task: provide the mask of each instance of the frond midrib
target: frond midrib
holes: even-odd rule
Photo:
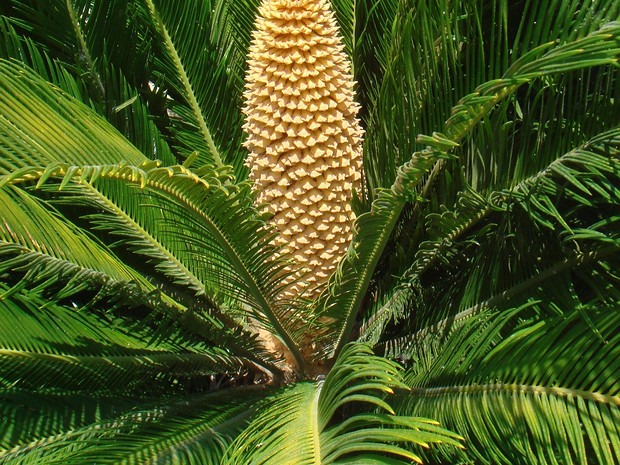
[[[80,364],[88,367],[94,363],[112,364],[133,361],[140,364],[144,362],[156,364],[160,361],[165,361],[170,359],[174,359],[181,362],[190,362],[203,360],[207,360],[213,363],[221,363],[225,362],[224,358],[221,360],[213,360],[219,356],[201,353],[173,353],[161,351],[160,353],[152,353],[117,355],[86,355],[58,354],[46,352],[37,352],[29,350],[12,349],[0,348],[0,356],[6,356],[10,357],[21,356],[25,358],[49,360],[54,360]],[[240,357],[229,356],[229,362],[234,361],[238,363],[240,367],[246,365]]]
[[[184,67],[166,27],[157,10],[152,0],[146,0],[152,18],[158,27],[164,39],[166,49],[170,54],[175,67],[181,80],[185,90],[189,105],[199,125],[199,128],[215,162],[216,167],[224,167],[220,153],[215,144],[212,136],[209,130]]]
[[[96,197],[112,212],[116,215],[122,218],[125,223],[131,225],[140,235],[140,237],[150,243],[150,245],[167,258],[168,262],[172,264],[184,274],[196,291],[198,289],[200,294],[208,295],[206,287],[182,262],[163,245],[137,222],[127,214],[108,197],[98,190],[91,183],[81,183],[80,185],[92,193]],[[218,307],[217,313],[221,313]]]
[[[80,24],[74,7],[71,0],[65,0],[67,11],[80,51],[77,55],[78,55],[77,59],[82,58],[81,61],[85,64],[89,74],[95,85],[100,98],[105,98],[105,88],[98,73],[95,68],[91,53],[87,45],[83,31]]]
[[[310,414],[309,416],[311,425],[314,465],[321,465],[322,461],[321,446],[321,434],[319,418],[319,403],[320,397],[324,383],[323,381],[316,382],[316,393],[310,405]]]
[[[447,386],[438,386],[422,388],[417,387],[410,388],[409,392],[404,392],[405,395],[424,397],[452,396],[471,395],[482,395],[495,393],[500,394],[528,394],[533,396],[546,395],[551,395],[564,398],[568,397],[581,398],[585,400],[614,406],[620,408],[620,396],[604,394],[598,392],[557,386],[539,385],[512,383],[500,383],[478,384],[467,384]]]

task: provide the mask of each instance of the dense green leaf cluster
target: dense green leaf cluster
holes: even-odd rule
[[[395,464],[412,463],[523,464],[620,463],[620,89],[620,3],[616,0],[380,0],[331,0],[356,80],[364,130],[364,185],[353,199],[357,217],[353,243],[317,301],[279,299],[288,257],[280,255],[246,178],[241,109],[245,60],[259,0],[8,0],[0,3],[0,462],[9,464],[174,463],[217,464]]]

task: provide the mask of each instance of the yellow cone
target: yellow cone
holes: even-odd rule
[[[286,297],[295,297],[306,288],[308,297],[314,297],[335,269],[350,243],[353,215],[350,205],[353,190],[360,184],[362,165],[362,130],[356,117],[359,107],[354,101],[353,80],[330,4],[327,0],[262,0],[249,52],[244,111],[246,118],[244,128],[248,136],[246,145],[250,152],[247,162],[258,194],[257,201],[274,214],[271,222],[280,233],[277,242],[295,258],[295,276],[302,276],[303,282],[290,285]]]

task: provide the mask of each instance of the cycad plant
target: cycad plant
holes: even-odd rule
[[[458,464],[610,464],[620,462],[620,285],[619,281],[620,159],[620,2],[616,0],[430,0],[174,0],[5,0],[0,6],[0,456],[2,464],[399,464],[416,462]]]

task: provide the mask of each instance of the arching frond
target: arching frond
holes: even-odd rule
[[[616,178],[620,167],[617,156],[620,149],[620,130],[616,128],[598,135],[586,143],[554,159],[546,166],[509,189],[487,193],[485,198],[479,193],[471,189],[460,194],[453,210],[444,209],[441,213],[432,213],[427,216],[426,227],[429,239],[420,244],[415,260],[390,298],[362,327],[360,333],[362,339],[373,339],[377,341],[386,323],[391,320],[397,321],[405,317],[410,317],[416,306],[412,302],[419,291],[423,275],[439,263],[444,267],[450,267],[462,260],[461,255],[469,242],[482,240],[483,235],[467,236],[475,228],[484,228],[486,234],[501,226],[500,215],[510,215],[517,204],[529,213],[531,222],[550,229],[563,238],[566,244],[573,242],[582,243],[581,248],[587,248],[599,241],[598,245],[607,246],[615,240],[611,225],[617,220],[613,210],[617,198]],[[612,215],[601,214],[591,226],[579,219],[578,210],[597,208]],[[563,218],[555,206],[560,192],[564,201],[573,203],[569,217]],[[436,317],[443,317],[436,311]]]
[[[610,23],[585,38],[553,48],[545,53],[553,44],[548,44],[521,57],[505,74],[503,79],[490,81],[477,88],[475,92],[463,98],[444,126],[444,134],[436,133],[431,136],[419,136],[419,142],[429,145],[425,150],[415,153],[410,161],[399,168],[396,181],[390,190],[380,190],[371,211],[359,217],[356,223],[358,232],[353,241],[349,260],[342,262],[341,276],[336,279],[325,301],[326,314],[337,319],[339,325],[333,348],[336,354],[348,339],[357,313],[368,288],[373,271],[407,201],[424,199],[435,175],[443,168],[443,159],[449,158],[448,152],[458,146],[459,142],[500,102],[523,85],[536,78],[597,65],[614,63],[620,51],[614,46],[620,33],[620,24]],[[426,176],[428,181],[421,186]]]
[[[216,14],[210,1],[180,1],[174,3],[146,0],[152,21],[160,37],[163,53],[159,54],[160,59],[154,63],[154,75],[159,86],[166,88],[169,108],[175,115],[170,120],[180,154],[188,158],[194,151],[198,152],[197,164],[202,165],[220,166],[224,163],[233,165],[237,174],[243,178],[243,160],[246,154],[241,145],[241,114],[237,111],[241,89],[240,82],[235,80],[237,76],[229,74],[229,68],[237,57],[228,32],[230,27],[222,16]]]
[[[367,346],[355,344],[346,347],[341,353],[332,370],[324,381],[300,383],[268,398],[262,406],[262,411],[231,446],[222,463],[231,465],[241,463],[263,464],[272,463],[303,464],[382,463],[404,464],[413,461],[419,462],[419,456],[396,444],[410,444],[426,447],[434,443],[442,443],[461,448],[458,437],[437,426],[436,422],[423,418],[394,416],[391,407],[382,398],[383,393],[393,393],[392,387],[402,387],[398,365],[385,359],[374,356]],[[355,414],[343,421],[337,421],[337,412],[354,403],[366,404],[365,412]],[[372,406],[389,413],[375,413],[367,406]]]
[[[108,395],[135,395],[142,394],[153,396],[179,389],[185,384],[202,380],[209,376],[224,373],[236,374],[253,367],[251,362],[230,355],[225,351],[196,340],[193,343],[170,334],[166,341],[152,342],[148,327],[126,327],[112,315],[102,315],[80,309],[70,303],[57,304],[26,291],[17,292],[5,285],[0,285],[2,296],[0,310],[4,322],[0,330],[2,341],[0,345],[0,373],[3,389],[37,391],[41,393],[58,391]]]
[[[179,323],[191,334],[204,336],[217,334],[227,341],[226,330],[222,331],[216,308],[209,311],[209,307],[189,308],[149,282],[143,275],[125,264],[101,243],[58,215],[47,210],[41,201],[14,187],[0,188],[0,198],[5,207],[0,214],[2,222],[0,229],[0,254],[3,258],[0,268],[2,272],[11,272],[12,279],[18,281],[12,285],[12,292],[24,289],[36,290],[38,294],[45,293],[48,299],[69,299],[85,291],[93,293],[88,305],[92,306],[99,300],[106,300],[110,306],[149,307],[152,312],[153,325],[170,330]],[[153,333],[152,338],[162,337],[162,334]]]
[[[100,183],[107,179],[134,186],[135,191],[125,190],[127,200],[115,199],[121,206],[130,199],[129,194],[140,195],[144,188],[151,196],[151,201],[160,205],[159,214],[173,208],[178,217],[159,216],[156,222],[147,222],[150,226],[160,230],[166,235],[173,250],[183,257],[184,252],[205,261],[202,270],[214,273],[202,276],[223,292],[240,300],[251,308],[258,318],[268,321],[303,366],[303,359],[297,350],[289,328],[293,327],[294,321],[284,321],[282,304],[276,304],[275,298],[280,291],[279,283],[282,266],[279,262],[272,260],[274,248],[267,243],[270,232],[261,227],[262,221],[255,215],[246,186],[240,189],[222,186],[217,173],[204,172],[204,178],[195,174],[183,167],[172,167],[160,168],[148,163],[140,167],[118,165],[80,168],[57,164],[46,170],[35,169],[23,170],[5,178],[5,182],[13,183],[36,179],[41,183],[52,177],[62,177],[61,188],[74,178],[86,184],[87,188],[95,182],[104,193],[107,187]],[[153,249],[153,244],[129,236],[140,252],[156,260],[166,259],[161,250]],[[189,221],[188,226],[183,230],[167,228],[168,223],[179,219]],[[169,274],[178,281],[177,268],[165,261],[163,272]],[[125,218],[117,219],[105,226],[100,220],[99,227],[128,228],[119,222],[129,221]],[[192,248],[186,249],[178,234],[182,234],[185,241],[191,237]],[[82,194],[76,201],[81,204],[88,203],[88,196]],[[99,220],[109,217],[99,215],[94,219]]]
[[[615,429],[610,427],[618,416],[620,407],[618,372],[618,321],[617,302],[610,307],[596,302],[576,308],[558,308],[563,314],[542,319],[527,317],[542,303],[534,301],[506,312],[487,311],[474,317],[452,332],[448,338],[425,353],[427,346],[419,345],[419,363],[408,373],[407,382],[412,388],[411,393],[399,397],[398,412],[415,415],[425,415],[434,412],[439,421],[464,433],[468,444],[468,457],[500,464],[522,463],[523,459],[532,464],[563,463],[613,463],[620,458],[619,438]],[[458,452],[451,450],[438,454],[455,461]]]
[[[188,285],[198,294],[204,294],[209,286],[248,305],[259,318],[269,322],[303,366],[302,357],[298,352],[291,332],[294,322],[284,322],[282,305],[277,306],[274,300],[280,289],[278,285],[282,263],[272,260],[275,250],[269,243],[270,232],[262,227],[263,223],[253,208],[248,185],[223,187],[228,177],[226,170],[214,171],[207,166],[197,175],[183,167],[159,168],[152,161],[141,167],[120,165],[87,166],[82,168],[54,163],[64,157],[71,162],[81,161],[87,155],[73,144],[82,137],[81,126],[69,120],[63,128],[64,144],[76,154],[67,158],[62,144],[49,145],[44,151],[33,145],[15,146],[11,151],[16,167],[23,167],[3,178],[2,184],[36,180],[40,187],[51,177],[60,177],[64,180],[56,187],[74,194],[73,205],[83,205],[101,212],[91,217],[97,227],[122,236],[134,249],[156,261],[160,270],[179,284]],[[109,130],[109,139],[112,151],[122,141],[105,122],[95,120],[93,131]],[[37,120],[34,116],[30,126],[22,125],[21,136],[38,144],[41,136],[33,125]],[[75,110],[89,115],[88,111],[76,102],[56,97],[56,105],[75,106]],[[10,66],[6,72],[6,81],[17,86],[21,83]],[[10,135],[17,130],[13,124],[0,122],[2,130]],[[48,169],[23,168],[28,161],[36,166],[47,162]],[[41,84],[41,93],[44,98],[54,91]],[[31,90],[30,98],[34,100],[38,96]],[[135,158],[145,159],[135,150]],[[11,118],[20,118],[15,112]],[[180,220],[184,228],[177,227]],[[7,99],[16,98],[14,93]],[[66,197],[63,202],[72,202]]]
[[[174,401],[167,402],[143,401],[132,409],[127,409],[121,414],[108,414],[103,418],[94,418],[90,424],[80,426],[45,437],[39,433],[40,439],[25,443],[0,453],[0,459],[7,464],[37,463],[42,464],[64,463],[69,464],[99,463],[112,464],[148,464],[181,462],[190,464],[218,465],[222,455],[232,441],[247,424],[249,416],[254,412],[253,405],[266,395],[262,390],[238,388],[233,390],[182,397]],[[44,401],[51,397],[39,396],[34,406],[46,412]],[[42,432],[46,430],[35,423],[32,417],[27,419]],[[17,425],[6,425],[8,432]]]

